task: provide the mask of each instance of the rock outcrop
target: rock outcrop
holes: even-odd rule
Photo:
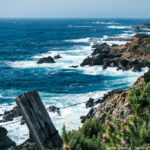
[[[7,135],[8,131],[3,127],[0,126],[0,150],[5,150],[11,147],[16,145],[16,143],[10,139]]]
[[[121,38],[117,37],[119,38],[115,38],[111,37],[113,38],[107,38],[103,40],[106,41],[131,41],[135,39],[131,37],[132,38],[127,38],[119,37]]]
[[[54,59],[58,59],[62,58],[59,54],[55,56],[54,55]]]
[[[100,120],[103,121],[104,121],[108,113],[113,119],[116,118],[125,118],[125,117],[134,113],[128,102],[128,95],[130,91],[130,89],[126,89],[128,90],[117,90],[106,93],[100,102],[100,104],[97,108],[93,109],[93,107],[86,116],[82,116],[81,118],[81,122],[83,122],[87,119],[93,119],[95,117]],[[141,86],[145,81],[146,83],[150,82],[150,70],[142,76],[135,82],[134,86]]]
[[[108,67],[117,67],[118,70],[124,70],[122,71],[129,70],[136,71],[140,72],[143,67],[149,67],[150,69],[150,35],[144,35],[140,34],[142,35],[137,35],[133,37],[131,37],[135,39],[130,43],[129,43],[119,46],[109,46],[109,45],[105,43],[100,45],[94,45],[93,48],[96,48],[91,55],[92,56],[89,56],[79,65],[83,66],[87,65],[91,66],[100,65],[105,69]]]
[[[44,57],[40,59],[37,63],[37,64],[50,63],[55,63],[54,59],[50,56],[46,57]]]
[[[52,112],[56,112],[60,117],[61,115],[60,110],[61,109],[55,106],[49,106],[48,109],[48,111]]]
[[[150,23],[144,23],[146,24],[141,24],[137,27],[142,28],[146,28],[150,29]]]
[[[12,110],[9,111],[5,111],[3,115],[2,113],[3,119],[1,120],[0,121],[1,122],[13,121],[14,118],[21,116],[21,114],[18,109],[16,105]]]

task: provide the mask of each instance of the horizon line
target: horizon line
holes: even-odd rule
[[[150,17],[0,17],[0,19],[150,19]]]

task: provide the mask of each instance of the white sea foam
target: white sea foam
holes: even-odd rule
[[[128,33],[130,32],[126,33],[123,33],[118,36],[119,37],[124,38],[128,38],[135,35],[135,33],[133,32]]]
[[[39,92],[40,95],[46,108],[49,106],[53,105],[57,107],[61,107],[68,106],[73,104],[87,101],[90,97],[95,98],[99,98],[103,96],[107,91],[94,91],[96,92],[92,92],[80,94],[65,94],[47,93]],[[61,134],[62,130],[62,126],[65,125],[68,131],[69,130],[76,129],[80,126],[81,126],[80,116],[82,115],[86,115],[88,112],[90,110],[85,108],[85,104],[84,103],[73,107],[70,107],[65,109],[61,109],[61,116],[60,116],[56,113],[49,112],[49,114],[54,124]],[[83,73],[88,74],[96,75],[97,74],[101,74],[105,76],[123,76],[126,78],[117,79],[118,84],[127,82],[130,85],[134,83],[139,76],[143,75],[144,72],[148,70],[147,68],[143,69],[141,73],[137,73],[130,71],[124,71],[126,72],[121,71],[117,71],[116,68],[109,68],[105,70],[102,70],[102,68],[97,66],[98,67],[85,67],[85,69],[81,68],[79,68]],[[7,125],[6,128],[8,129],[9,133],[8,135],[19,144],[21,143],[28,138],[28,129],[26,125],[20,126],[20,123],[16,123],[11,125]],[[9,110],[16,104],[12,103],[10,104],[2,104],[0,110]],[[20,119],[21,118],[17,118],[13,121]],[[6,123],[10,123],[12,122],[8,122]],[[71,118],[73,117],[74,119]]]
[[[69,28],[91,28],[93,26],[78,26],[72,25],[68,25]]]
[[[26,60],[24,61],[15,61],[13,62],[9,61],[5,63],[11,67],[18,68],[51,68],[52,70],[55,69],[63,69],[70,68],[70,66],[75,65],[77,65],[81,63],[84,58],[86,58],[86,56],[90,55],[91,51],[91,45],[87,46],[79,46],[77,49],[65,51],[50,51],[46,53],[40,54],[42,55],[37,55],[33,56],[33,60],[31,61]],[[40,58],[45,57],[51,56],[53,57],[58,54],[60,54],[62,58],[57,60],[56,59],[56,63],[52,63],[48,64],[48,63],[41,64],[37,64],[37,62]]]
[[[108,41],[106,40],[109,38],[113,38],[122,37],[126,37],[127,38],[128,37],[127,34],[120,34],[119,36],[115,37],[110,37],[106,35],[103,36],[103,38],[94,38],[92,39],[95,44],[99,44],[106,43],[111,46],[111,45],[115,44],[120,45],[125,44],[129,41],[118,41],[120,40],[116,41],[118,40],[114,41],[116,40]]]
[[[88,37],[86,38],[76,39],[66,40],[64,41],[69,42],[82,43],[86,43],[90,41],[90,38]]]
[[[113,21],[109,22],[97,21],[92,23],[95,24],[119,24]]]
[[[54,106],[61,107],[71,105],[73,104],[87,101],[90,97],[97,98],[98,98],[102,97],[105,92],[106,94],[106,91],[99,91],[95,92],[92,92],[80,94],[63,94],[45,93],[39,93],[46,107],[46,108],[51,105],[56,105]],[[61,109],[61,116],[60,116],[56,113],[49,113],[52,120],[54,124],[61,134],[63,125],[65,124],[67,129],[76,129],[81,125],[80,116],[82,115],[86,115],[89,110],[85,108],[85,104],[81,104],[79,105],[65,109]],[[26,125],[20,125],[20,117],[16,118],[11,122],[1,123],[0,124],[0,125],[4,125],[7,128],[8,132],[8,136],[12,138],[17,144],[19,144],[23,142],[29,137],[29,133],[28,129]],[[12,107],[16,104],[13,103],[11,104],[2,104],[1,107],[2,108],[5,110],[10,110],[10,105],[12,109]],[[11,125],[12,122],[16,122],[12,124]],[[71,118],[73,117],[74,119]]]
[[[108,26],[108,28],[115,29],[132,29],[132,26],[117,26],[111,25],[113,26]]]

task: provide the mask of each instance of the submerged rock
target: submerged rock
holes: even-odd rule
[[[48,109],[50,112],[56,112],[61,116],[60,112],[60,108],[59,108],[55,106],[49,106]]]
[[[16,145],[16,143],[10,139],[7,135],[8,131],[3,127],[0,126],[0,150],[6,150],[8,148]]]
[[[37,64],[50,63],[55,63],[54,59],[50,56],[48,57],[44,57],[40,59],[37,63]]]
[[[74,65],[76,66],[69,66],[72,68],[78,68],[78,65]]]
[[[55,56],[54,55],[54,59],[58,59],[62,58],[59,54]]]

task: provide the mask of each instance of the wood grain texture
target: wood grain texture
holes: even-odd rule
[[[37,148],[40,150],[46,150],[50,149],[62,148],[63,143],[58,133],[58,132],[52,122],[49,115],[45,108],[39,95],[36,91],[32,90],[34,91],[30,91],[21,95],[16,98],[16,102],[25,120],[33,138],[37,145]]]

